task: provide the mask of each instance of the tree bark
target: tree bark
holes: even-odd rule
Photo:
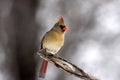
[[[67,72],[81,79],[86,80],[99,80],[99,79],[87,73],[82,69],[73,64],[66,60],[57,55],[52,54],[45,51],[47,50],[44,49],[42,49],[38,51],[40,52],[36,53],[42,58],[52,63],[57,67],[62,69]]]
[[[1,70],[0,71],[2,70],[5,75],[3,76],[5,76],[3,80],[34,80],[35,78],[35,69],[36,65],[34,57],[37,47],[37,39],[38,27],[35,21],[35,10],[37,6],[37,0],[0,0],[0,50],[3,50],[4,53],[1,53],[0,55],[3,54],[5,55],[4,59],[2,63],[2,65],[0,65]]]

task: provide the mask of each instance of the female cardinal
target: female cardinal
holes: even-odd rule
[[[68,31],[68,26],[67,28],[64,24],[64,20],[63,17],[59,17],[59,21],[55,24],[51,30],[46,33],[41,42],[41,49],[46,49],[47,52],[54,54],[56,54],[60,49],[63,45],[64,43],[64,33],[67,29]],[[40,67],[39,73],[39,77],[44,78],[45,76],[48,64],[48,61],[44,60],[42,60],[42,63]]]

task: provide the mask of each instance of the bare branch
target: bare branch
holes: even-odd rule
[[[100,80],[95,77],[85,72],[84,71],[84,70],[80,69],[82,68],[79,68],[75,65],[60,57],[60,56],[49,53],[44,49],[42,49],[38,51],[40,52],[36,53],[42,58],[50,62],[54,63],[56,67],[60,68],[71,74],[72,74],[81,79],[86,80]]]

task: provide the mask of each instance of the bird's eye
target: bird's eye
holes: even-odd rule
[[[60,28],[63,29],[65,27],[62,25],[60,25]]]

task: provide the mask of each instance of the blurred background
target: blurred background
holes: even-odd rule
[[[43,79],[38,78],[38,69],[41,61],[39,57],[36,53],[39,49],[40,41],[45,33],[53,27],[53,26],[58,20],[58,16],[63,16],[65,20],[66,25],[71,29],[65,33],[65,43],[63,47],[58,53],[59,55],[91,74],[102,80],[119,80],[120,78],[120,73],[119,69],[120,65],[120,8],[119,10],[120,4],[120,0],[0,0],[0,80],[43,80]],[[71,75],[60,69],[56,68],[53,64],[49,63],[48,71],[44,80],[77,80],[81,80],[80,79]]]

